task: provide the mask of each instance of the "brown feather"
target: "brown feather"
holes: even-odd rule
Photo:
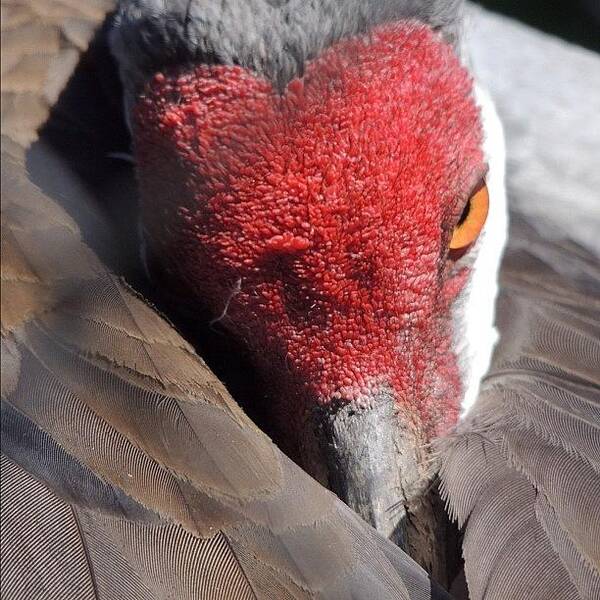
[[[2,516],[2,596],[8,598],[44,598],[50,600],[91,600],[97,598],[93,576],[88,563],[79,524],[74,511],[68,504],[57,497],[16,463],[1,454],[0,459],[2,484],[1,488]]]
[[[87,0],[83,2],[70,2],[63,0],[31,0],[24,2],[12,0],[2,0],[2,132],[21,144],[31,143],[37,136],[37,129],[46,120],[50,108],[71,75],[80,53],[86,49],[96,27],[114,6],[114,0]]]

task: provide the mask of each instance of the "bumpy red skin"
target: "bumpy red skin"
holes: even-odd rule
[[[450,49],[427,27],[406,23],[381,27],[366,37],[341,41],[308,64],[303,79],[292,81],[280,95],[268,82],[239,67],[199,66],[156,74],[135,109],[135,144],[141,189],[143,218],[152,248],[172,277],[186,284],[192,295],[217,317],[227,310],[221,323],[250,345],[280,413],[295,414],[335,399],[360,402],[381,387],[391,388],[399,403],[420,417],[429,437],[456,422],[461,389],[457,360],[452,351],[451,307],[468,274],[456,271],[447,257],[448,238],[470,193],[484,172],[479,115],[472,98],[471,81]]]

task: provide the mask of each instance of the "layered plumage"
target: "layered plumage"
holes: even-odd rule
[[[448,502],[450,513],[466,531],[463,546],[466,574],[471,598],[539,598],[592,599],[600,596],[600,526],[597,516],[600,494],[600,280],[597,257],[566,238],[551,242],[543,238],[521,218],[513,224],[510,248],[503,267],[502,292],[498,306],[498,325],[503,334],[495,354],[493,368],[483,382],[480,397],[470,413],[453,434],[440,442],[442,495]]]

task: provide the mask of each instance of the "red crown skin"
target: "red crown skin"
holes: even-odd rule
[[[462,391],[457,360],[453,352],[451,306],[469,277],[446,257],[449,237],[469,194],[485,171],[479,113],[472,97],[472,82],[449,46],[427,27],[409,23],[379,27],[367,37],[340,41],[307,65],[304,78],[293,80],[281,94],[268,82],[239,67],[195,66],[156,74],[134,110],[134,135],[142,202],[142,217],[151,250],[173,279],[188,289],[186,301],[207,307],[234,336],[250,345],[256,366],[268,383],[268,396],[282,430],[289,430],[315,406],[333,401],[364,403],[380,388],[390,389],[399,405],[411,414],[429,439],[457,421]]]

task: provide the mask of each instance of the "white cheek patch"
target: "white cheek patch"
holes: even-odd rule
[[[495,302],[498,291],[498,274],[502,252],[506,242],[508,221],[505,182],[505,146],[502,126],[492,100],[488,93],[479,86],[475,86],[475,97],[481,111],[484,134],[484,154],[489,168],[486,179],[489,196],[489,210],[486,222],[475,246],[472,250],[476,255],[468,284],[456,304],[454,316],[454,343],[460,366],[464,391],[461,416],[464,417],[477,398],[481,380],[489,367],[494,346],[498,338],[498,334],[494,326]]]

